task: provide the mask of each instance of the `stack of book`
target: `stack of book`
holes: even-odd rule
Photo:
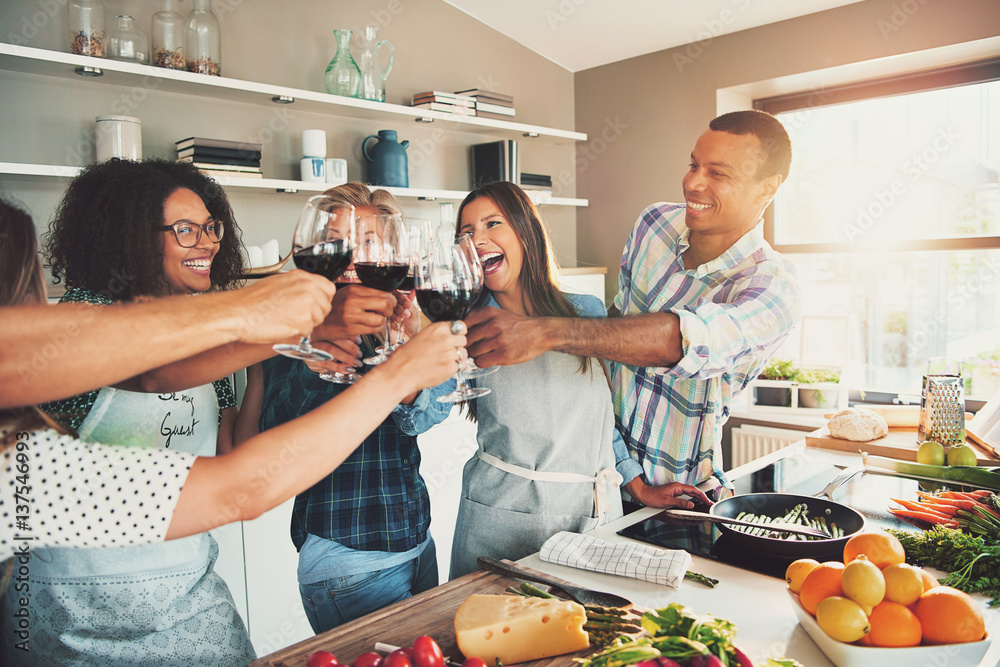
[[[515,116],[514,100],[512,96],[481,89],[472,89],[456,92],[455,95],[466,96],[475,101],[475,116],[503,120],[509,120]]]
[[[429,91],[414,95],[411,101],[411,106],[427,110],[471,116],[476,115],[476,102],[474,98],[460,95],[435,91]]]
[[[177,160],[192,163],[208,176],[252,178],[262,178],[261,165],[261,144],[217,139],[192,137],[175,142]]]
[[[552,190],[552,179],[550,175],[546,175],[526,173],[520,173],[520,185],[523,190]]]
[[[503,180],[517,183],[520,178],[518,149],[517,142],[513,140],[501,140],[497,141],[473,145],[471,149],[472,167],[472,190],[491,181]]]

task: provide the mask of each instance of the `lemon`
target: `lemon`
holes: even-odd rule
[[[962,444],[949,447],[946,458],[948,466],[976,466],[978,463],[978,459],[974,450],[967,445]]]
[[[817,606],[816,620],[818,624],[828,636],[838,641],[850,643],[859,640],[870,632],[870,624],[867,615],[860,605],[854,601],[840,596],[831,596],[820,601]]]
[[[868,560],[867,556],[861,554],[845,566],[841,579],[841,585],[845,596],[865,608],[872,608],[883,601],[886,591],[886,582],[882,573],[876,564]]]
[[[918,600],[924,591],[923,578],[920,570],[906,563],[889,565],[881,571],[885,582],[885,599],[906,606],[911,606]]]
[[[928,440],[919,445],[916,455],[916,459],[918,463],[929,465],[942,466],[945,464],[946,458],[945,450],[942,444],[937,442]]]
[[[805,558],[807,559],[799,559],[791,563],[786,570],[785,579],[790,590],[794,593],[799,593],[805,578],[813,569],[820,565],[817,560]]]

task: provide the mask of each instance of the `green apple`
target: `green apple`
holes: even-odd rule
[[[917,462],[922,464],[940,466],[944,466],[946,459],[946,454],[943,445],[935,441],[928,440],[920,444],[917,451],[916,458]]]
[[[974,450],[968,445],[962,444],[949,447],[947,454],[947,464],[951,466],[976,466],[978,462],[977,456]]]

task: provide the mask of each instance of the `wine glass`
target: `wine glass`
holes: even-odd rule
[[[350,266],[353,251],[354,227],[354,206],[334,202],[324,195],[317,195],[309,199],[304,206],[294,233],[292,248],[293,260],[297,268],[323,276],[333,282]],[[306,335],[296,344],[275,344],[273,349],[283,355],[301,360],[318,361],[330,361],[334,357],[327,352],[312,347],[310,335]]]
[[[458,241],[439,237],[425,240],[415,277],[417,299],[426,317],[433,322],[464,319],[477,298],[481,287],[476,287],[470,260]],[[457,383],[456,389],[448,394],[437,398],[438,402],[451,403],[466,401],[491,393],[488,388],[473,388],[466,384],[460,366],[455,376]]]
[[[472,274],[473,284],[477,294],[483,289],[485,282],[485,274],[471,234],[463,234],[458,236],[456,242],[468,260]],[[484,368],[478,367],[473,358],[469,356],[463,369],[463,373],[466,378],[484,377],[499,370],[499,366]]]
[[[405,232],[407,236],[408,260],[409,269],[406,277],[397,289],[401,292],[408,294],[412,293],[415,288],[415,277],[418,266],[419,254],[421,250],[421,237],[429,228],[429,221],[424,219],[405,217],[404,222]],[[405,321],[401,319],[397,329],[397,341],[389,348],[391,352],[403,344],[404,328]]]
[[[365,286],[388,292],[392,292],[401,286],[407,278],[409,271],[409,256],[408,237],[402,216],[395,214],[377,214],[357,217],[354,256],[354,267],[360,281]],[[376,349],[376,354],[363,360],[366,364],[377,365],[386,361],[391,350],[390,333],[390,323],[387,317],[384,344]]]

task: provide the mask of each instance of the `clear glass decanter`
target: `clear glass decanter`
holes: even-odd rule
[[[361,84],[361,72],[350,51],[351,30],[338,29],[333,31],[337,45],[337,52],[325,70],[325,81],[327,92],[331,94],[357,98],[360,94]]]
[[[372,24],[359,31],[356,38],[360,49],[358,61],[362,77],[360,95],[362,99],[385,102],[385,81],[393,67],[394,59],[394,48],[387,40],[378,40],[378,29]],[[389,56],[387,65],[382,69],[380,58],[380,53],[383,46],[388,48]]]

